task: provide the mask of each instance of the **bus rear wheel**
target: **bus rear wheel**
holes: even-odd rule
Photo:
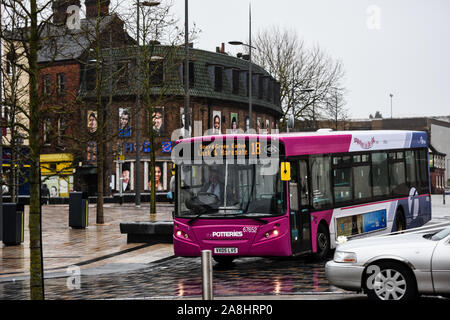
[[[330,237],[329,232],[327,227],[324,223],[320,223],[318,227],[316,236],[317,250],[317,251],[313,256],[315,261],[321,261],[325,260],[328,256],[330,252]]]

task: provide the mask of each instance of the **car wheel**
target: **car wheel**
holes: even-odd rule
[[[411,271],[406,267],[398,263],[388,262],[381,262],[374,265],[373,264],[375,272],[367,278],[366,287],[368,297],[373,300],[410,300],[417,297],[417,289],[415,279]]]
[[[234,261],[235,257],[229,256],[213,256],[213,259],[218,263],[222,265],[230,265]]]
[[[317,251],[314,255],[314,260],[321,261],[325,260],[328,256],[330,252],[330,236],[328,230],[328,228],[322,223],[318,226],[316,238],[317,247]]]
[[[396,230],[394,231],[402,231],[406,229],[406,224],[404,216],[402,209],[398,208],[400,209],[397,209],[395,219]]]

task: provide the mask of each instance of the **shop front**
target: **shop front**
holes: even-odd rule
[[[141,149],[140,172],[136,172],[136,161],[135,144],[132,142],[125,142],[123,146],[124,153],[123,160],[114,160],[111,179],[111,183],[115,192],[120,193],[136,193],[136,179],[140,179],[140,191],[144,193],[149,193],[151,188],[151,171],[150,150],[148,141],[144,143]],[[170,188],[170,181],[172,174],[172,161],[170,155],[172,146],[172,142],[168,141],[163,141],[155,160],[155,182],[156,192],[168,192]]]
[[[73,191],[74,179],[73,157],[72,154],[64,153],[59,153],[55,154],[41,154],[40,157],[41,181],[41,185],[46,185],[50,193],[50,198],[65,197],[69,197],[69,192]]]

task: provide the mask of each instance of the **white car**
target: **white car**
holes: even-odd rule
[[[326,274],[331,285],[352,291],[364,291],[370,298],[382,300],[404,300],[416,298],[421,294],[433,295],[450,296],[450,227],[436,231],[424,231],[352,240],[338,246],[335,252],[333,260],[326,263]]]

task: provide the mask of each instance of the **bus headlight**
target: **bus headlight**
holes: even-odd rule
[[[335,251],[334,257],[333,260],[338,263],[356,263],[357,261],[356,253],[352,252]]]

